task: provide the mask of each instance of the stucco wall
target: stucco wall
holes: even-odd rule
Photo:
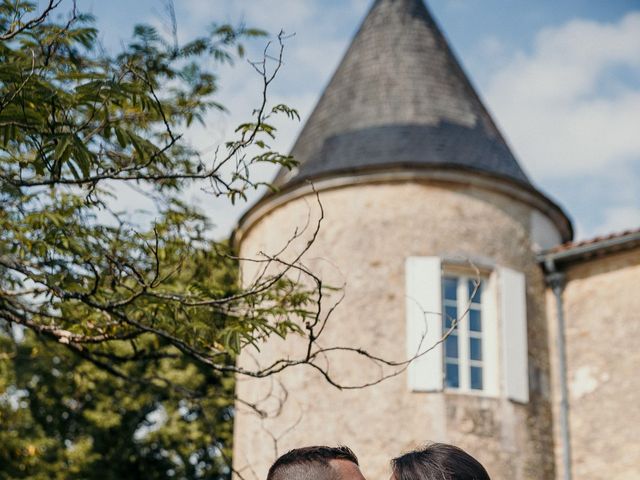
[[[471,452],[486,465],[493,479],[542,480],[554,478],[549,378],[544,281],[529,244],[530,208],[504,196],[470,187],[409,183],[363,185],[324,191],[319,195],[326,215],[317,240],[304,259],[330,283],[345,284],[345,298],[331,317],[322,344],[358,346],[389,359],[405,359],[405,259],[409,256],[441,255],[488,259],[527,273],[527,295],[531,402],[524,406],[506,400],[438,393],[409,393],[405,373],[365,390],[341,390],[329,386],[317,371],[299,366],[268,380],[239,379],[237,393],[242,400],[259,401],[269,393],[279,394],[281,381],[288,395],[286,407],[275,419],[261,419],[239,404],[235,424],[234,464],[244,477],[263,479],[276,455],[294,447],[312,444],[348,444],[361,458],[364,475],[371,479],[389,477],[389,459],[428,440],[452,442]],[[242,241],[241,256],[252,257],[261,251],[274,252],[283,247],[296,228],[318,217],[318,208],[312,195],[281,206],[258,222]],[[380,373],[376,367],[348,356],[329,358],[331,371],[342,384],[353,384],[377,378]],[[294,355],[302,346],[291,339],[270,341],[259,354],[244,352],[239,363],[248,366],[282,355]],[[257,264],[247,263],[243,266],[245,282],[253,276]],[[302,248],[304,237],[293,243],[293,250]]]
[[[570,426],[574,479],[628,480],[640,478],[640,383],[640,248],[632,251],[584,261],[567,269],[567,283],[563,294],[566,322],[567,377],[569,390]],[[548,299],[553,347],[555,351],[555,302],[549,291]],[[556,427],[556,456],[560,465],[559,431]],[[557,473],[562,473],[560,466]]]

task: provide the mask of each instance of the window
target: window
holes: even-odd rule
[[[444,342],[443,355],[444,382],[445,388],[452,390],[471,391],[482,391],[484,387],[484,377],[482,299],[483,281],[465,276],[458,276],[446,275],[442,278],[443,306],[443,315],[442,328],[443,336],[449,334]]]
[[[406,333],[407,358],[413,359],[407,369],[407,385],[412,392],[438,392],[444,390],[466,393],[476,393],[489,397],[503,397],[521,403],[529,402],[526,284],[525,274],[501,265],[484,266],[480,285],[476,286],[476,275],[463,265],[434,256],[408,257],[406,263]],[[442,334],[453,327],[450,336],[443,341]]]

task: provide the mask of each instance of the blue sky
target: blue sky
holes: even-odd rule
[[[428,0],[428,4],[483,99],[489,107],[521,163],[537,186],[559,202],[573,218],[579,239],[640,226],[640,0]],[[372,0],[175,0],[180,37],[184,39],[203,30],[210,22],[243,22],[276,33],[281,29],[296,35],[287,42],[284,68],[272,92],[273,102],[284,102],[297,108],[305,119],[313,107],[369,7]],[[257,79],[245,61],[220,71],[221,86],[220,99],[231,113],[212,116],[206,129],[194,129],[190,138],[204,148],[212,148],[232,132],[234,127],[249,115],[258,98]],[[95,13],[105,46],[114,52],[129,37],[133,24],[147,21],[162,26],[163,0],[78,0],[81,9]],[[230,208],[224,201],[214,200],[195,190],[190,196],[209,212],[220,236],[227,233],[245,206]],[[290,122],[281,124],[277,147],[288,150],[302,124]],[[263,41],[251,45],[250,55],[257,56]],[[274,172],[264,168],[255,174],[268,179]],[[125,194],[121,201],[131,201]]]

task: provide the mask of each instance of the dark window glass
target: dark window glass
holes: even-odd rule
[[[470,340],[470,360],[482,361],[482,343],[481,339],[472,337]]]
[[[443,279],[444,299],[447,300],[457,300],[457,285],[458,283],[457,278],[446,277]]]
[[[477,290],[474,295],[474,291],[476,288],[476,282],[479,280],[473,279],[468,280],[468,295],[470,300],[474,303],[481,303],[482,289],[482,283],[478,284]]]
[[[458,335],[451,335],[446,338],[445,343],[445,358],[450,358],[457,359],[459,354],[458,351]]]
[[[446,306],[445,309],[445,317],[444,321],[445,329],[449,329],[453,326],[454,322],[457,318],[457,308],[453,306]]]
[[[476,332],[482,332],[481,315],[481,310],[471,309],[469,312],[469,327],[471,331]]]
[[[453,388],[459,388],[459,369],[458,364],[448,363],[446,364],[445,379],[446,387]]]
[[[483,390],[483,376],[482,367],[476,367],[472,366],[470,370],[471,376],[471,389],[476,390]]]

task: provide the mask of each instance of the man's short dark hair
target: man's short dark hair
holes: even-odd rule
[[[461,449],[452,445],[438,443],[434,443],[422,449],[410,452],[392,460],[392,467],[395,480],[490,480],[488,473],[482,465],[473,457]]]
[[[345,446],[334,447],[322,446],[312,446],[292,450],[279,457],[269,470],[267,480],[337,480],[337,473],[329,463],[333,460],[346,460],[358,465],[358,459],[351,449]]]

